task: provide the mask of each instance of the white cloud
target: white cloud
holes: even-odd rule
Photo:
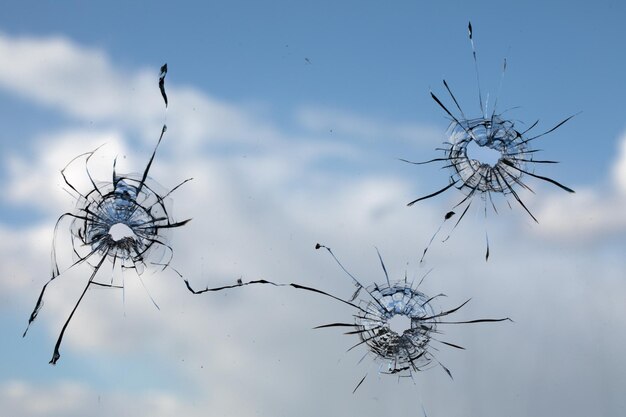
[[[196,285],[233,283],[240,275],[249,280],[260,277],[313,284],[323,270],[337,277],[335,265],[312,247],[319,239],[348,247],[356,241],[370,242],[364,251],[371,256],[375,235],[398,228],[401,221],[408,222],[413,215],[401,205],[391,204],[409,194],[409,186],[391,177],[345,175],[341,182],[320,162],[329,157],[348,159],[362,153],[339,138],[332,142],[313,142],[309,131],[294,141],[276,127],[267,128],[240,109],[220,115],[219,108],[208,109],[217,122],[194,115],[193,136],[197,138],[216,125],[241,137],[252,138],[244,156],[209,153],[177,128],[186,119],[174,113],[174,105],[199,109],[206,104],[206,96],[198,92],[168,89],[172,104],[168,118],[169,131],[150,174],[167,188],[192,175],[196,179],[176,193],[175,215],[194,218],[190,227],[174,231],[175,251],[174,264]],[[62,358],[57,369],[71,356],[101,352],[121,360],[144,351],[165,362],[172,357],[203,364],[208,374],[179,370],[209,393],[213,408],[220,415],[249,415],[262,404],[279,413],[286,394],[292,396],[289,407],[294,408],[320,382],[301,377],[310,373],[311,365],[328,373],[318,377],[336,379],[334,361],[307,351],[308,361],[298,360],[299,340],[309,340],[314,347],[318,336],[309,330],[315,323],[303,302],[313,307],[324,301],[298,294],[251,288],[215,297],[191,297],[175,273],[144,274],[146,285],[163,310],[160,314],[153,308],[139,281],[130,273],[126,282],[125,307],[118,291],[90,291],[71,324],[61,350]],[[127,156],[118,172],[141,171],[152,148],[148,147],[143,159],[122,133],[112,129],[105,133],[96,128],[88,132],[69,129],[33,139],[29,153],[7,156],[11,202],[37,206],[48,215],[47,222],[74,206],[68,195],[60,190],[64,186],[58,169],[78,153],[106,144],[90,162],[94,180],[108,179],[114,155]],[[0,286],[19,306],[20,314],[26,318],[47,275],[51,227],[40,226],[38,235],[38,251],[32,251],[32,239],[20,230],[6,230],[7,253],[14,261],[2,265],[2,272],[21,271],[15,278],[26,285],[17,287],[0,280]],[[46,295],[46,303],[30,333],[45,331],[51,343],[41,348],[48,353],[60,327],[73,307],[90,271],[78,268],[59,277]],[[115,108],[101,105],[99,114],[82,114],[79,109],[88,105],[86,97],[64,97],[65,92],[52,89],[51,97],[63,96],[54,102],[75,116],[119,121],[111,126],[149,131],[152,122],[134,118],[131,125]],[[82,188],[89,186],[82,161],[77,161],[76,168],[68,172],[68,179]],[[253,330],[248,328],[258,310],[264,311],[264,322],[255,322]],[[351,292],[351,283],[331,278],[327,283],[335,283]],[[326,314],[344,310],[330,303],[324,309]],[[239,391],[250,393],[249,403],[238,401]],[[65,65],[72,67],[71,55],[82,55],[76,45]],[[268,383],[268,376],[287,382],[276,386]],[[29,91],[31,98],[46,103],[37,91]],[[94,74],[117,74],[111,66]],[[353,383],[353,374],[345,377],[346,385]],[[141,77],[127,77],[141,84]],[[98,78],[85,82],[98,83]]]
[[[612,181],[617,189],[617,193],[621,196],[626,196],[626,133],[624,133],[619,141],[618,139],[619,149],[618,156],[613,167],[612,172]]]
[[[598,398],[620,410],[626,364],[620,352],[626,330],[624,305],[616,295],[624,293],[621,258],[597,259],[592,252],[576,248],[566,251],[553,243],[538,240],[528,245],[526,232],[511,240],[511,218],[527,218],[521,209],[492,220],[492,257],[487,265],[482,260],[482,222],[469,216],[449,241],[430,252],[429,265],[437,267],[423,285],[427,293],[445,292],[451,297],[441,301],[442,308],[455,306],[471,295],[475,299],[457,315],[461,318],[512,316],[517,323],[447,328],[445,339],[468,347],[466,352],[443,348],[437,355],[456,374],[454,383],[439,369],[417,375],[417,386],[378,375],[375,363],[356,364],[364,351],[344,353],[356,340],[339,332],[310,330],[315,325],[346,319],[353,313],[334,301],[287,288],[249,287],[203,296],[191,296],[175,273],[144,274],[145,284],[162,309],[156,311],[134,274],[127,275],[124,305],[119,291],[90,290],[69,327],[51,385],[6,379],[0,390],[0,408],[11,415],[91,415],[94,408],[103,415],[267,415],[406,415],[418,411],[420,394],[430,415],[466,415],[471,408],[480,416],[517,416],[548,414],[545,410],[559,409],[566,415],[593,415]],[[338,134],[333,142],[313,140],[334,119],[308,120],[296,139],[279,127],[236,105],[216,101],[190,88],[180,88],[171,87],[170,130],[150,174],[167,188],[192,175],[195,179],[175,193],[175,217],[193,217],[191,224],[173,231],[174,265],[197,286],[233,283],[239,277],[301,282],[344,296],[352,292],[352,285],[326,253],[312,249],[316,241],[330,245],[348,268],[368,284],[383,278],[373,246],[379,246],[392,277],[419,276],[427,270],[415,262],[448,205],[444,197],[410,209],[404,206],[417,193],[431,191],[429,183],[374,170],[368,162],[380,157],[375,151],[357,149]],[[19,78],[18,68],[0,74],[1,85],[37,102],[58,106],[77,117],[104,120],[111,124],[85,132],[70,128],[31,140],[30,151],[3,156],[9,167],[7,180],[10,202],[39,207],[47,215],[41,224],[0,228],[0,293],[11,302],[2,306],[25,320],[49,271],[49,242],[54,216],[72,208],[72,201],[61,189],[60,168],[76,154],[107,142],[93,162],[94,179],[109,178],[113,155],[127,155],[119,172],[142,171],[163,115],[152,71],[125,72],[112,65],[105,54],[62,40],[13,40],[4,36],[0,44],[0,57],[12,52],[30,78],[45,77],[33,63],[38,53],[55,63],[48,68],[58,74],[36,88]],[[25,344],[44,339],[36,354],[50,355],[61,325],[79,296],[89,272],[79,267],[51,284],[44,307]],[[183,381],[187,396],[165,391],[95,389],[86,382],[63,382],[75,361],[85,360],[91,378],[114,374],[112,381],[122,383],[128,372],[143,363],[165,380],[170,369]],[[202,145],[206,134],[217,141],[232,138],[246,141],[241,154],[217,153]],[[323,162],[329,158],[356,158],[366,161],[355,171],[330,170]],[[542,232],[560,222],[558,212],[538,212],[542,224],[532,229]],[[137,129],[152,139],[139,152],[128,138]],[[358,117],[349,123],[337,122],[341,135],[360,134]],[[89,186],[80,163],[69,175],[83,186]],[[66,91],[59,87],[74,73],[82,87]],[[349,393],[366,371],[369,377],[354,397]],[[593,205],[601,196],[582,192],[583,204]],[[40,370],[30,356],[10,355]],[[88,110],[96,95],[103,94],[103,102]],[[528,408],[528,397],[545,408]],[[366,125],[376,133],[384,130],[375,123]],[[155,103],[136,111],[135,104]],[[393,134],[407,137],[402,129]]]
[[[40,416],[51,417],[64,417],[101,416],[113,415],[121,417],[144,415],[159,417],[182,415],[191,417],[205,415],[200,409],[194,409],[185,405],[177,398],[162,392],[123,393],[119,392],[107,393],[103,395],[83,383],[68,381],[57,382],[53,385],[43,384],[33,384],[23,381],[14,380],[0,384],[0,407],[6,416],[36,417]]]
[[[63,188],[72,191],[64,181],[60,171],[67,164],[75,157],[82,153],[90,152],[101,146],[91,159],[89,170],[93,178],[110,180],[113,161],[117,155],[120,159],[119,164],[123,167],[125,158],[129,153],[128,149],[122,145],[122,136],[117,132],[99,132],[80,130],[74,130],[43,136],[34,145],[29,155],[22,155],[12,154],[6,155],[5,164],[8,174],[13,180],[7,184],[7,198],[16,203],[27,203],[31,205],[36,205],[43,209],[58,209],[57,204],[67,203],[69,196],[58,191]],[[79,190],[87,190],[90,184],[86,171],[85,156],[75,160],[67,169],[66,176],[71,184]],[[51,206],[52,201],[56,204]]]
[[[153,143],[165,118],[163,103],[155,81],[158,68],[133,71],[117,68],[103,51],[81,47],[65,37],[43,38],[24,37],[14,38],[0,33],[0,59],[4,64],[0,70],[0,87],[17,95],[56,109],[84,121],[119,124],[141,133],[143,140]],[[287,147],[294,137],[286,135],[266,120],[265,116],[254,109],[232,104],[199,92],[193,88],[178,85],[175,80],[175,69],[171,68],[166,82],[166,87],[170,105],[167,118],[171,123],[169,136],[188,151],[203,144],[215,144],[252,143],[263,146],[276,146],[278,141]],[[323,133],[333,127],[339,135],[358,135],[368,139],[379,138],[417,142],[439,142],[439,133],[434,128],[411,124],[401,124],[374,120],[343,112],[307,108],[295,112],[296,119],[313,134]]]
[[[99,50],[82,48],[66,38],[13,38],[0,34],[0,58],[5,64],[0,70],[0,86],[18,95],[61,111],[81,120],[122,124],[129,128],[141,132],[146,139],[152,141],[158,133],[165,116],[164,105],[155,81],[158,74],[158,68],[133,71],[122,70],[114,66],[108,57]],[[171,106],[167,113],[178,122],[174,134],[179,144],[194,145],[201,141],[265,141],[278,135],[273,128],[246,111],[207,96],[187,87],[178,87],[167,78],[167,90]]]
[[[425,145],[438,145],[441,141],[441,131],[433,126],[427,126],[405,123],[384,123],[342,110],[307,107],[300,109],[297,113],[297,118],[304,127],[319,132],[333,132],[338,135],[355,136],[368,140],[390,142],[403,141]]]
[[[66,39],[60,37],[47,39],[28,38],[14,39],[4,36],[0,36],[0,56],[7,65],[0,72],[0,81],[4,87],[26,98],[42,102],[51,106],[59,106],[64,110],[79,117],[108,117],[112,114],[120,112],[119,103],[124,101],[124,95],[119,94],[129,86],[127,78],[114,72],[107,57],[101,51],[80,49]],[[137,80],[133,77],[131,85],[137,86]]]
[[[608,173],[610,174],[604,184],[594,187],[587,185],[576,187],[576,195],[566,194],[549,196],[538,206],[537,213],[541,223],[541,227],[536,228],[536,233],[543,238],[584,245],[592,241],[618,236],[626,231],[626,174],[626,133],[617,142],[619,149],[617,157]]]

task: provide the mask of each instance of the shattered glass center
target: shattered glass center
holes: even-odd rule
[[[114,183],[101,186],[102,197],[98,193],[84,200],[86,206],[82,210],[91,214],[82,226],[85,231],[86,243],[90,244],[93,250],[122,261],[128,261],[132,264],[135,260],[142,259],[148,252],[155,242],[166,242],[165,236],[161,236],[164,231],[159,230],[163,221],[167,221],[167,216],[158,216],[166,213],[153,189],[141,183],[141,180],[128,176],[116,178]],[[104,192],[108,187],[110,192]],[[149,211],[144,207],[150,207]]]
[[[374,299],[366,302],[362,301],[361,307],[365,313],[357,316],[355,325],[359,328],[361,340],[376,356],[386,364],[386,373],[399,373],[404,371],[417,370],[424,367],[430,363],[432,357],[426,352],[432,333],[436,328],[433,309],[429,303],[430,299],[423,293],[414,289],[403,281],[394,283],[374,286],[367,289]],[[400,323],[400,328],[395,326]]]
[[[411,318],[402,314],[396,314],[389,319],[388,323],[389,329],[399,335],[403,335],[405,331],[411,330]]]
[[[488,119],[481,118],[465,120],[453,121],[448,129],[449,147],[445,151],[446,159],[450,160],[454,178],[458,178],[462,188],[466,193],[485,192],[506,193],[510,192],[510,184],[516,183],[522,176],[522,170],[525,170],[525,158],[531,156],[527,154],[527,147],[523,137],[514,127],[513,122],[502,119],[495,115]]]
[[[118,242],[126,238],[135,239],[136,235],[133,232],[128,226],[123,223],[115,223],[109,230],[109,234],[114,241]]]
[[[471,141],[468,145],[466,149],[468,159],[476,161],[484,165],[485,164],[491,167],[495,167],[500,159],[501,153],[497,150],[493,149],[487,145],[480,146],[476,141]]]

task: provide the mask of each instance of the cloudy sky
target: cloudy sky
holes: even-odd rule
[[[6,416],[338,416],[423,415],[422,406],[430,416],[623,416],[626,412],[626,301],[626,147],[624,3],[609,0],[581,6],[567,2],[437,2],[366,2],[216,1],[199,4],[106,2],[99,6],[74,1],[22,2],[4,5],[0,18],[0,176],[5,190],[0,197],[0,406]],[[90,163],[94,178],[108,180],[115,155],[120,173],[142,172],[165,120],[169,128],[150,173],[164,188],[195,178],[175,193],[174,217],[193,221],[172,233],[173,265],[197,287],[233,284],[237,278],[297,282],[349,298],[354,286],[327,254],[313,249],[317,241],[332,247],[345,266],[367,284],[385,280],[374,249],[379,247],[392,279],[419,278],[432,268],[421,289],[428,294],[446,293],[436,307],[449,309],[472,297],[455,318],[511,317],[515,322],[445,327],[445,340],[465,346],[464,352],[443,346],[436,355],[454,374],[452,381],[439,367],[417,374],[414,382],[377,374],[378,364],[369,359],[358,364],[366,349],[345,351],[358,340],[334,330],[311,330],[316,325],[351,319],[352,310],[329,299],[284,288],[248,287],[197,296],[188,293],[181,279],[171,271],[143,274],[144,284],[161,309],[155,309],[145,289],[132,273],[125,277],[126,291],[90,289],[69,326],[57,366],[48,365],[58,332],[87,280],[89,269],[74,268],[52,284],[42,311],[26,338],[20,337],[41,287],[49,279],[52,232],[57,217],[75,206],[65,189],[59,170],[75,156],[105,144]],[[442,110],[430,99],[429,90],[444,98],[442,80],[445,76],[467,114],[479,115],[476,79],[466,30],[468,19],[473,23],[483,94],[496,99],[503,58],[509,63],[497,105],[510,118],[546,130],[573,113],[581,113],[556,131],[536,142],[543,158],[562,161],[537,170],[577,190],[574,195],[530,178],[535,194],[520,192],[539,225],[518,206],[498,199],[499,215],[471,211],[446,243],[436,240],[423,265],[418,258],[443,216],[461,196],[453,190],[409,208],[405,203],[445,186],[448,174],[437,166],[411,166],[397,159],[432,159],[448,125]],[[167,61],[170,70],[166,83],[171,105],[165,113],[156,82],[160,65]],[[76,184],[88,185],[81,166],[69,173]],[[484,262],[484,233],[487,226],[491,247],[490,261]],[[353,396],[352,389],[367,372],[368,378]]]

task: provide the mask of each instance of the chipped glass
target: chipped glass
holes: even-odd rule
[[[93,270],[82,293],[62,328],[57,340],[50,364],[56,364],[60,357],[60,347],[66,330],[80,303],[91,286],[123,289],[123,283],[115,284],[112,273],[110,279],[98,277],[98,272],[106,261],[110,262],[112,270],[119,266],[122,271],[133,269],[142,283],[141,276],[147,266],[155,266],[164,269],[169,268],[173,255],[173,250],[169,243],[169,230],[185,225],[190,219],[175,222],[171,214],[171,193],[191,179],[187,179],[168,191],[148,176],[150,168],[167,127],[163,125],[157,144],[142,174],[117,174],[116,169],[116,158],[113,162],[112,175],[109,181],[94,181],[89,169],[89,161],[99,148],[75,157],[61,171],[62,178],[76,201],[76,209],[60,216],[55,225],[52,248],[52,277],[44,284],[23,336],[25,336],[44,304],[44,297],[47,286],[63,273],[77,265],[86,264]],[[65,171],[73,164],[83,159],[91,188],[86,192],[82,192],[67,178]],[[57,249],[60,244],[70,244],[74,257],[74,263],[61,270],[57,257]],[[69,220],[70,242],[56,241],[59,228]],[[167,67],[167,63],[160,69],[159,86],[166,108],[167,100],[164,83]]]
[[[364,356],[371,356],[375,362],[379,363],[379,373],[413,378],[416,373],[439,365],[451,378],[452,372],[436,358],[433,352],[437,350],[432,344],[437,343],[459,349],[465,349],[461,346],[436,338],[443,333],[436,327],[440,325],[510,321],[510,318],[488,319],[478,319],[466,321],[449,321],[444,318],[460,309],[470,301],[468,300],[451,310],[436,310],[433,300],[445,295],[441,294],[429,297],[418,289],[427,274],[415,285],[407,279],[406,274],[403,280],[391,281],[380,253],[378,257],[385,276],[385,281],[365,287],[340,262],[329,247],[317,244],[316,249],[325,248],[341,268],[354,282],[356,290],[351,299],[345,300],[320,290],[295,284],[288,284],[293,287],[328,296],[354,308],[354,323],[338,322],[317,326],[316,329],[335,327],[351,329],[343,334],[350,335],[358,335],[360,341],[348,349],[348,352],[362,345],[366,346],[368,350]],[[353,394],[366,379],[367,373],[358,383],[354,389]],[[361,295],[363,289],[365,294]]]
[[[443,81],[444,86],[460,114],[454,115],[432,91],[430,96],[446,113],[452,119],[445,135],[447,139],[439,150],[444,154],[440,157],[422,162],[402,161],[417,165],[427,164],[435,162],[443,162],[450,172],[448,184],[439,190],[409,202],[409,207],[420,201],[434,197],[454,187],[463,192],[466,196],[444,215],[444,219],[424,250],[421,259],[423,260],[434,239],[447,221],[455,216],[457,207],[461,213],[444,241],[448,239],[465,215],[476,197],[482,200],[486,218],[487,206],[491,206],[494,212],[498,212],[492,194],[504,196],[507,200],[511,197],[527,212],[534,221],[539,222],[522,200],[516,189],[522,188],[533,192],[526,182],[526,176],[549,182],[568,192],[574,191],[554,180],[534,173],[534,165],[539,164],[553,164],[557,161],[535,159],[539,150],[533,148],[531,142],[557,129],[573,117],[569,117],[543,133],[532,135],[529,132],[538,125],[538,120],[523,131],[518,130],[513,120],[507,119],[497,112],[497,97],[494,103],[492,113],[488,114],[487,103],[483,103],[471,22],[468,28],[477,78],[481,116],[477,118],[467,118],[447,82]],[[486,233],[486,247],[485,260],[489,259],[489,240]],[[506,60],[504,60],[502,77],[506,70]]]

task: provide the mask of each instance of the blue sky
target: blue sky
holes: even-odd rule
[[[17,2],[3,6],[0,23],[1,178],[6,188],[0,199],[0,354],[0,408],[15,416],[169,415],[420,415],[422,403],[430,416],[623,415],[626,362],[621,355],[626,329],[624,238],[626,233],[626,157],[624,21],[626,8],[621,2],[475,2],[394,2],[228,2],[197,3],[140,2]],[[90,291],[69,328],[58,366],[47,365],[59,328],[82,287],[86,270],[77,270],[60,277],[26,340],[20,337],[38,291],[48,276],[52,228],[57,216],[73,207],[73,200],[63,190],[59,170],[74,156],[106,143],[92,163],[95,177],[108,178],[115,155],[126,172],[142,171],[165,118],[169,129],[150,175],[167,188],[190,176],[194,181],[177,191],[174,214],[181,218],[194,217],[189,227],[174,230],[175,266],[198,286],[232,283],[236,278],[296,281],[348,297],[353,287],[328,256],[312,249],[317,241],[332,247],[349,269],[369,284],[383,279],[373,246],[380,248],[392,276],[419,276],[434,267],[423,291],[449,294],[439,307],[450,307],[472,297],[458,318],[511,316],[516,323],[445,329],[450,341],[467,347],[467,351],[443,350],[437,355],[456,375],[453,382],[438,368],[418,374],[415,383],[378,376],[375,363],[356,364],[365,352],[344,352],[353,342],[338,332],[310,330],[316,325],[346,319],[351,311],[313,295],[257,287],[193,298],[174,273],[157,273],[143,279],[162,310],[155,310],[139,282],[128,276],[125,300],[112,291]],[[419,255],[445,213],[460,197],[452,192],[407,209],[407,202],[445,186],[448,175],[437,167],[414,167],[396,160],[434,158],[447,126],[443,111],[429,97],[430,90],[449,103],[440,80],[447,79],[466,113],[479,115],[476,79],[466,29],[470,19],[474,28],[483,94],[496,95],[504,57],[508,63],[498,107],[512,118],[547,129],[573,113],[581,113],[538,143],[542,156],[562,162],[536,170],[577,190],[573,196],[547,184],[529,181],[537,193],[522,195],[541,223],[535,224],[519,206],[488,217],[492,259],[484,263],[484,221],[479,210],[471,212],[447,243],[435,242],[425,265],[418,265]],[[156,82],[161,63],[170,65],[166,83],[171,104],[165,115]],[[354,396],[350,392],[366,371],[370,376]],[[70,173],[80,185],[86,183],[81,168]]]
[[[428,89],[441,90],[441,79],[446,76],[466,108],[477,110],[473,68],[464,34],[468,19],[474,21],[484,89],[495,95],[503,56],[508,58],[509,66],[500,101],[503,107],[522,106],[514,115],[524,121],[539,118],[548,124],[582,110],[581,118],[562,135],[580,134],[588,140],[559,147],[565,159],[582,152],[609,164],[612,148],[585,144],[621,134],[620,105],[624,87],[619,81],[625,65],[619,51],[624,6],[618,2],[583,3],[553,2],[549,5],[451,2],[427,5],[410,2],[398,2],[392,7],[382,7],[376,2],[319,2],[304,5],[300,2],[243,2],[211,2],[199,10],[198,4],[175,6],[167,2],[151,4],[102,3],[99,7],[78,2],[67,6],[57,2],[37,3],[26,9],[21,2],[4,9],[1,29],[11,35],[60,35],[106,51],[120,68],[157,66],[166,59],[176,71],[172,78],[178,82],[192,85],[241,104],[261,103],[268,108],[268,116],[283,123],[293,118],[293,109],[303,105],[328,107],[398,122],[410,121],[445,126],[441,111],[429,100]],[[571,175],[581,174],[566,164],[561,168]],[[313,66],[304,65],[307,57]]]

